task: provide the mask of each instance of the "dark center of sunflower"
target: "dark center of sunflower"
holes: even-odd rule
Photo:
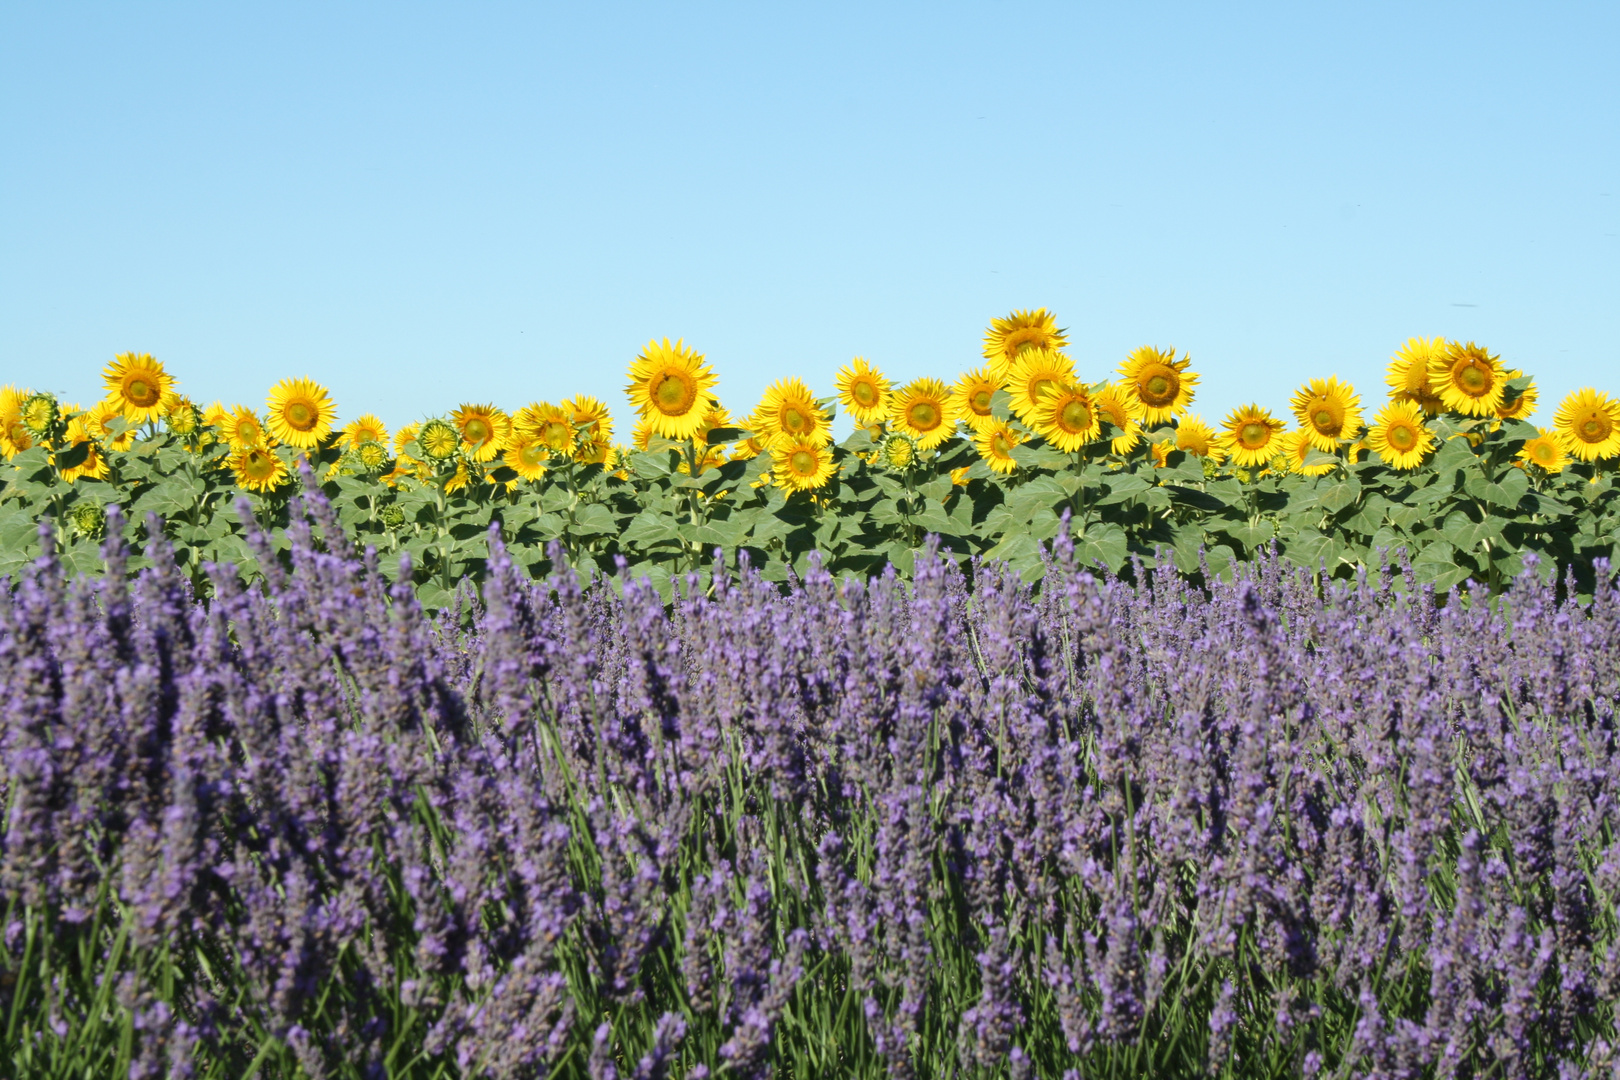
[[[491,429],[485,421],[477,418],[467,420],[463,430],[463,436],[470,444],[477,445],[484,443],[491,436]]]
[[[802,476],[812,475],[815,471],[817,462],[814,454],[807,450],[800,449],[793,452],[790,457],[790,466],[795,473]]]
[[[130,402],[141,408],[148,408],[155,404],[159,396],[153,386],[143,378],[136,377],[128,382],[126,386],[126,396]]]
[[[991,446],[993,454],[1004,457],[1010,456],[1010,450],[1013,445],[1005,433],[998,431],[993,434],[991,441]]]
[[[1487,371],[1476,364],[1470,363],[1458,372],[1457,381],[1460,388],[1468,395],[1478,397],[1490,390],[1491,380]]]
[[[650,396],[656,407],[666,415],[676,416],[683,415],[689,410],[695,397],[695,386],[691,381],[676,373],[663,373],[653,377]]]
[[[878,397],[876,387],[868,381],[857,381],[852,388],[852,395],[858,404],[865,408],[870,408],[874,406]]]
[[[1545,465],[1556,458],[1556,448],[1545,442],[1537,442],[1532,445],[1532,457],[1539,464]]]
[[[569,439],[570,432],[567,426],[559,422],[549,422],[542,430],[542,440],[548,446],[555,449],[560,449],[566,446]]]
[[[987,388],[980,388],[973,393],[970,398],[970,406],[977,415],[985,416],[990,414],[992,392]]]
[[[940,412],[932,402],[914,402],[908,410],[908,417],[913,427],[923,431],[927,431],[937,427],[940,421]]]
[[[1409,450],[1417,443],[1417,436],[1413,429],[1404,425],[1395,425],[1389,429],[1387,437],[1389,443],[1397,449],[1404,452]]]
[[[1579,433],[1584,442],[1599,443],[1607,439],[1612,429],[1611,425],[1604,417],[1594,414],[1584,418],[1579,428]]]
[[[1330,434],[1336,432],[1337,426],[1335,415],[1324,407],[1319,409],[1313,416],[1314,425],[1321,433]]]
[[[244,471],[252,479],[256,481],[264,481],[274,474],[274,466],[268,454],[260,450],[252,450],[246,456],[244,463]]]
[[[311,430],[315,426],[317,414],[306,402],[296,401],[287,406],[284,412],[284,416],[289,425],[300,432]]]
[[[1179,388],[1179,381],[1172,372],[1158,369],[1141,383],[1142,395],[1148,404],[1156,407],[1166,405],[1174,399]]]
[[[1257,422],[1250,422],[1243,425],[1240,431],[1240,439],[1248,449],[1257,449],[1264,446],[1270,440],[1270,427]]]
[[[1065,403],[1060,413],[1060,424],[1068,432],[1080,432],[1089,428],[1092,423],[1092,413],[1085,403],[1077,399],[1073,399]]]

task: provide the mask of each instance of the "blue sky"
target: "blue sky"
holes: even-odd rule
[[[1376,408],[1388,355],[1412,334],[1477,340],[1538,378],[1545,424],[1564,393],[1585,384],[1620,393],[1620,104],[1620,5],[807,5],[15,4],[0,6],[0,382],[56,389],[86,404],[100,396],[99,369],[121,350],[155,353],[195,399],[260,404],[275,380],[305,374],[330,386],[344,418],[372,410],[395,425],[469,401],[524,402],[590,392],[610,403],[628,433],[624,369],[649,337],[682,337],[710,358],[725,403],[746,412],[770,380],[794,373],[830,395],[836,368],[858,353],[896,378],[956,375],[977,362],[984,325],[1017,306],[1055,309],[1082,375],[1101,379],[1141,343],[1187,349],[1203,379],[1194,408],[1211,420],[1252,399],[1280,410],[1303,378],[1339,374]]]

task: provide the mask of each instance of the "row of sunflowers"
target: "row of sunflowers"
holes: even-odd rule
[[[245,493],[273,532],[299,489],[300,458],[364,542],[412,556],[415,578],[447,594],[461,576],[481,574],[483,532],[496,519],[537,573],[550,566],[547,544],[560,540],[569,556],[612,570],[620,560],[662,582],[704,567],[717,546],[780,577],[806,568],[811,550],[842,574],[873,573],[890,562],[905,570],[926,533],[938,534],[956,555],[1004,558],[1034,579],[1042,570],[1040,543],[1056,537],[1064,516],[1084,555],[1115,570],[1168,557],[1189,574],[1216,572],[1264,544],[1347,573],[1403,548],[1419,578],[1447,587],[1470,578],[1500,585],[1536,550],[1546,570],[1570,566],[1589,577],[1592,558],[1612,554],[1617,523],[1607,462],[1620,456],[1620,402],[1590,388],[1568,395],[1546,429],[1525,422],[1538,403],[1535,382],[1477,344],[1413,337],[1392,357],[1387,401],[1369,420],[1355,389],[1336,377],[1309,379],[1289,401],[1288,422],[1255,403],[1232,411],[1217,427],[1189,411],[1200,379],[1186,355],[1145,345],[1129,354],[1109,381],[1082,378],[1054,316],[1042,308],[991,320],[979,365],[953,382],[925,376],[897,386],[861,357],[837,372],[835,395],[818,398],[800,378],[777,380],[748,414],[735,418],[719,400],[715,371],[685,342],[651,341],[631,363],[626,393],[636,418],[627,445],[616,444],[609,408],[589,395],[508,410],[472,403],[392,432],[370,413],[342,423],[329,391],[311,378],[285,379],[271,389],[263,409],[192,402],[156,358],[130,352],[104,369],[106,398],[85,410],[45,392],[0,388],[0,452],[13,464],[0,495],[0,547],[15,563],[42,515],[69,523],[69,539],[98,540],[106,504],[162,514],[201,585],[206,562],[253,562],[231,504]],[[835,445],[832,422],[841,409],[855,433]]]

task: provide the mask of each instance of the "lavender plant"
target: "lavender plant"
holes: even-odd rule
[[[485,590],[427,619],[403,574],[358,559],[325,500],[313,493],[293,517],[285,572],[247,517],[269,576],[251,588],[218,566],[205,604],[160,538],[132,578],[117,510],[106,517],[106,575],[67,579],[45,526],[41,557],[0,593],[0,758],[5,814],[0,866],[0,1073],[9,1076],[608,1077],[1587,1076],[1614,1070],[1620,840],[1614,827],[1620,675],[1620,590],[1600,564],[1591,601],[1577,605],[1530,568],[1503,597],[1396,590],[1393,571],[1345,583],[1264,556],[1204,588],[1139,567],[1132,584],[1083,569],[1063,535],[1051,547],[1039,596],[1005,569],[924,556],[910,578],[839,584],[815,567],[785,590],[742,565],[693,580],[670,605],[647,583],[526,576],[491,533]]]

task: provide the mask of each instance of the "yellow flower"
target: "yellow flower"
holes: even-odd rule
[[[364,470],[371,473],[377,473],[388,463],[389,457],[387,447],[380,442],[368,441],[355,448],[352,452]]]
[[[464,452],[471,460],[481,463],[491,461],[499,454],[512,432],[512,421],[503,411],[492,404],[464,404],[452,413],[451,420],[460,437]]]
[[[969,481],[968,475],[970,466],[961,466],[951,470],[950,474],[953,486],[966,486]]]
[[[642,418],[651,421],[653,433],[672,439],[683,440],[690,439],[701,423],[702,413],[707,406],[708,394],[718,379],[703,362],[704,356],[684,347],[682,340],[671,346],[666,337],[662,343],[650,341],[631,365],[626,393]]]
[[[1443,355],[1430,358],[1429,384],[1447,409],[1467,416],[1493,416],[1503,403],[1503,388],[1506,378],[1499,359],[1472,342],[1465,344],[1451,342]]]
[[[1567,463],[1565,451],[1554,432],[1543,428],[1538,428],[1538,435],[1524,443],[1517,455],[1521,460],[1535,465],[1548,474],[1555,474],[1562,471]]]
[[[132,352],[118,355],[103,371],[106,392],[108,397],[132,424],[140,424],[157,419],[161,414],[165,398],[172,392],[174,380],[150,354],[136,354]]]
[[[1284,429],[1283,422],[1272,417],[1269,411],[1253,403],[1230,412],[1224,423],[1226,431],[1221,442],[1237,466],[1251,468],[1265,464],[1276,452],[1276,440]]]
[[[1504,387],[1504,399],[1496,414],[1499,419],[1526,419],[1534,413],[1538,399],[1537,389],[1533,381],[1520,393],[1511,397],[1512,392]],[[1505,372],[1504,381],[1510,382],[1523,377],[1523,371],[1512,369]]]
[[[1333,377],[1326,379],[1311,379],[1292,396],[1291,408],[1307,440],[1318,449],[1331,453],[1336,451],[1340,442],[1354,438],[1362,423],[1359,398],[1351,386]]]
[[[980,434],[995,429],[999,423],[992,413],[991,400],[1001,383],[986,368],[978,368],[963,374],[955,384],[953,398],[957,415],[970,430]]]
[[[869,425],[886,417],[889,403],[890,383],[878,370],[870,366],[864,358],[856,357],[838,372],[835,380],[841,404],[858,425]]]
[[[1066,385],[1045,387],[1035,418],[1034,429],[1051,445],[1062,452],[1071,453],[1101,436],[1101,423],[1089,393],[1083,388]]]
[[[524,480],[540,480],[546,472],[545,464],[548,454],[548,448],[536,435],[521,431],[514,434],[503,456],[503,462]]]
[[[189,436],[195,434],[203,422],[200,412],[189,398],[177,394],[165,400],[164,409],[165,425],[170,432],[182,436]]]
[[[1043,308],[1032,311],[1015,310],[1006,318],[993,318],[990,327],[985,334],[983,355],[990,363],[992,374],[1000,381],[1008,377],[1009,370],[1022,352],[1029,349],[1055,351],[1063,349],[1068,344],[1066,330],[1055,328],[1055,317]]]
[[[441,418],[435,417],[423,422],[416,433],[416,441],[422,453],[431,461],[435,463],[446,462],[457,456],[462,444],[462,436],[455,426]]]
[[[1554,430],[1567,453],[1585,462],[1620,456],[1620,404],[1603,393],[1587,387],[1567,395],[1554,418]]]
[[[94,438],[103,443],[110,449],[123,452],[133,444],[136,434],[136,427],[131,423],[121,432],[115,432],[112,421],[125,418],[126,414],[119,402],[109,398],[99,403],[83,415],[83,427]]]
[[[1428,338],[1414,337],[1409,339],[1392,358],[1386,374],[1386,382],[1390,389],[1390,399],[1395,402],[1410,402],[1416,404],[1429,416],[1437,415],[1445,407],[1429,383],[1430,364],[1446,355],[1447,343],[1443,337]]]
[[[1424,415],[1420,405],[1413,401],[1391,402],[1378,415],[1365,440],[1368,447],[1375,452],[1384,463],[1396,469],[1406,470],[1418,467],[1434,444],[1434,438],[1424,425]]]
[[[778,486],[790,491],[808,491],[824,486],[833,473],[832,447],[812,440],[779,441],[771,447],[773,476]]]
[[[776,381],[767,388],[750,421],[750,430],[762,437],[768,445],[792,442],[813,442],[823,444],[831,441],[829,418],[819,406],[809,388],[798,378],[787,378]]]
[[[463,457],[458,459],[455,474],[445,481],[444,489],[447,494],[469,487],[473,482],[473,478],[468,467],[467,460]]]
[[[581,394],[560,403],[562,407],[569,411],[576,431],[574,457],[582,464],[608,464],[612,450],[612,420],[608,409],[602,402],[589,395]]]
[[[1224,460],[1225,453],[1219,442],[1217,434],[1201,417],[1189,414],[1179,418],[1176,425],[1175,448],[1195,456],[1211,458],[1218,464]]]
[[[377,416],[367,413],[350,422],[341,429],[342,444],[349,449],[355,449],[367,442],[387,444],[389,440],[389,435],[385,425]]]
[[[1030,347],[1017,357],[1005,378],[1011,412],[1027,425],[1033,426],[1040,403],[1043,390],[1049,386],[1069,385],[1076,382],[1072,360],[1067,355],[1046,349]]]
[[[237,485],[247,491],[267,492],[283,485],[289,478],[289,473],[279,456],[270,449],[256,446],[236,450],[228,460]]]
[[[223,430],[230,417],[230,411],[226,409],[220,401],[217,400],[202,411],[202,423],[214,428]]]
[[[1312,449],[1319,449],[1310,430],[1299,430],[1286,433],[1279,439],[1280,449],[1289,471],[1312,477],[1325,475],[1333,471],[1336,463],[1332,462],[1313,464],[1306,464],[1307,458]]]
[[[401,428],[394,436],[393,447],[396,458],[403,454],[407,445],[417,438],[421,424],[410,424]]]
[[[877,450],[877,461],[885,467],[899,471],[904,471],[911,468],[916,464],[919,452],[917,444],[911,437],[901,433],[893,433],[885,437],[879,444]]]
[[[8,460],[33,446],[33,437],[21,420],[22,403],[30,396],[30,392],[8,385],[0,389],[0,453]]]
[[[87,456],[78,465],[62,469],[61,478],[68,482],[74,482],[79,479],[106,479],[110,473],[109,465],[99,443],[92,432],[86,425],[84,415],[72,416],[67,422],[65,437],[67,445],[73,447],[87,445]]]
[[[226,418],[221,430],[233,449],[240,450],[255,448],[269,448],[272,444],[259,417],[246,407],[238,404]]]
[[[1127,454],[1138,445],[1142,436],[1140,406],[1125,393],[1114,386],[1106,386],[1092,396],[1092,404],[1099,414],[1113,425],[1117,432],[1110,441],[1110,451],[1117,455]]]
[[[25,428],[37,439],[47,438],[59,422],[66,419],[65,412],[59,406],[55,396],[47,392],[38,392],[30,394],[20,405],[20,419]],[[76,411],[70,408],[66,412]]]
[[[734,444],[730,460],[748,460],[757,456],[766,449],[762,439],[758,436],[752,436]]]
[[[637,451],[647,452],[651,447],[651,443],[655,433],[655,426],[651,418],[644,417],[637,422],[632,431],[632,444]]]
[[[308,450],[314,448],[331,433],[336,416],[336,409],[325,388],[306,378],[283,380],[273,387],[267,400],[268,424],[270,431],[278,441],[298,449]]]
[[[953,433],[956,419],[949,392],[942,381],[929,377],[922,377],[911,381],[894,394],[890,407],[890,421],[894,428],[915,441],[919,449],[930,450],[940,445]]]
[[[1122,393],[1134,400],[1143,422],[1150,426],[1167,423],[1184,412],[1191,400],[1198,376],[1188,370],[1191,359],[1185,356],[1177,361],[1174,348],[1162,351],[1150,346],[1142,346],[1132,352],[1120,367]]]
[[[564,457],[571,456],[574,450],[576,434],[572,410],[545,402],[534,402],[521,409],[513,420],[507,445],[515,445],[516,441],[523,438],[534,440],[548,453]]]
[[[981,457],[992,471],[1003,474],[1009,474],[1019,467],[1011,452],[1021,441],[1018,431],[1005,422],[998,421],[992,426],[979,432],[973,442]]]

